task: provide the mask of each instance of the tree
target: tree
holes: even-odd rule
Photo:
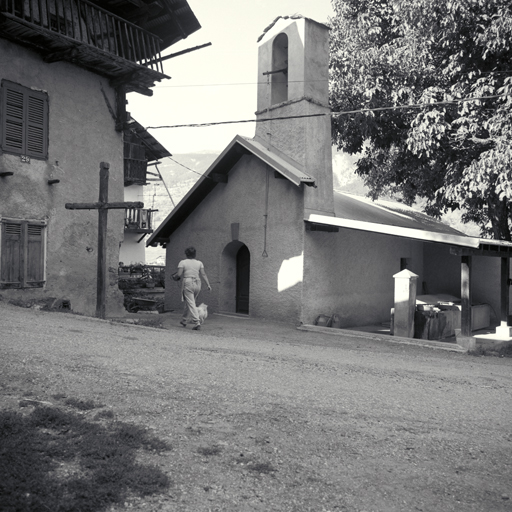
[[[461,209],[463,222],[474,221],[481,227],[482,235],[511,241],[512,200],[512,5],[509,0],[447,0],[439,3],[428,0],[332,0],[336,15],[331,21],[330,101],[333,112],[360,111],[352,114],[333,115],[332,129],[333,141],[338,148],[352,154],[361,153],[356,172],[363,177],[373,199],[388,193],[398,195],[407,204],[413,204],[418,197],[425,199],[425,212],[438,217],[448,210]]]

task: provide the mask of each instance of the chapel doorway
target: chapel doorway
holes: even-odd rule
[[[236,313],[247,314],[249,313],[249,301],[250,279],[250,253],[246,245],[243,245],[238,251],[236,257]]]
[[[234,240],[227,244],[221,254],[220,270],[219,311],[229,313],[249,314],[250,278],[250,252],[247,246],[238,240]]]

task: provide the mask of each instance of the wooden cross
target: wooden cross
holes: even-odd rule
[[[82,209],[98,209],[98,249],[97,272],[97,292],[96,317],[104,319],[106,310],[107,258],[107,231],[108,209],[114,209],[137,208],[144,208],[144,202],[108,202],[108,190],[109,170],[110,164],[105,162],[100,162],[100,176],[99,201],[94,203],[66,203],[64,208],[73,210]]]

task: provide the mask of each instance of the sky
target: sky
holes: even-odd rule
[[[202,27],[186,39],[165,50],[163,56],[210,42],[211,46],[164,61],[164,72],[172,79],[159,82],[153,89],[153,97],[148,97],[135,93],[129,93],[127,110],[143,127],[253,119],[256,109],[257,57],[257,39],[274,19],[280,16],[299,14],[324,23],[334,15],[330,0],[187,0]],[[254,122],[213,127],[157,129],[149,129],[150,133],[173,154],[204,152],[221,152],[237,134],[253,137],[255,127]]]

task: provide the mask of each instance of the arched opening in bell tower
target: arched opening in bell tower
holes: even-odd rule
[[[288,101],[288,35],[281,33],[274,38],[272,49],[272,63],[271,86],[271,103],[272,105],[283,102]]]

